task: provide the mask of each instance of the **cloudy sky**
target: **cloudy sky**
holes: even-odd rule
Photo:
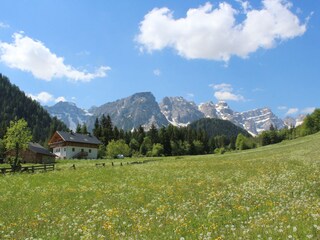
[[[59,101],[74,101],[79,107],[88,108],[125,97],[137,92],[151,91],[159,102],[166,96],[181,96],[198,104],[203,102],[225,100],[235,111],[243,111],[261,107],[269,107],[281,117],[311,112],[315,107],[319,107],[320,71],[320,1],[316,0],[291,1],[283,0],[224,0],[198,1],[141,0],[137,1],[125,0],[68,1],[4,0],[1,4],[0,27],[0,73],[5,75],[24,92],[44,105],[52,105]]]

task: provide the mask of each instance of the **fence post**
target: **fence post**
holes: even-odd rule
[[[112,166],[114,166],[114,163],[112,161]]]
[[[44,164],[44,170],[46,173],[46,164]]]
[[[34,170],[34,166],[32,166],[32,173],[34,173],[35,169]]]

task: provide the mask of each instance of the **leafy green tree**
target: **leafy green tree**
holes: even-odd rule
[[[302,135],[306,135],[313,134],[320,131],[320,109],[316,109],[314,112],[306,117],[301,127],[302,129]]]
[[[185,154],[183,143],[182,141],[177,141],[171,140],[171,153],[173,156],[177,156]]]
[[[152,143],[150,137],[146,136],[148,137],[145,137],[140,147],[140,152],[142,155],[146,155],[148,152],[152,150]]]
[[[100,146],[99,144],[98,154],[98,158],[101,158],[99,159],[104,158],[106,157],[106,148],[102,143]]]
[[[129,144],[129,146],[131,149],[132,150],[136,152],[138,152],[140,148],[139,143],[135,138],[132,138]]]
[[[265,131],[261,133],[259,137],[260,139],[261,146],[265,146],[271,144],[270,136],[269,135],[267,131]]]
[[[246,145],[246,137],[241,133],[239,133],[236,140],[236,149],[240,150],[244,150],[249,148]]]
[[[203,154],[204,154],[204,146],[202,142],[198,140],[194,140],[193,143],[195,149],[195,153],[196,155]]]
[[[152,156],[155,157],[162,156],[164,153],[164,149],[162,144],[158,143],[154,144],[153,145],[152,152]]]
[[[111,140],[108,145],[106,149],[107,151],[107,156],[114,158],[118,157],[116,156],[120,154],[121,154],[125,156],[130,156],[130,149],[128,145],[126,144],[124,140],[120,140],[114,141],[116,140]]]
[[[23,119],[19,119],[21,120],[11,121],[10,123],[10,127],[7,128],[7,131],[4,139],[6,148],[8,151],[13,150],[15,150],[15,158],[12,167],[15,171],[16,170],[20,167],[19,155],[21,151],[27,149],[28,145],[28,144],[32,139],[31,131],[29,130],[27,122]]]

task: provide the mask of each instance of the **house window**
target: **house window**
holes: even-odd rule
[[[75,148],[72,148],[72,152],[75,152]]]
[[[89,153],[91,153],[91,149],[89,149]]]
[[[64,148],[64,152],[66,152],[66,148]]]

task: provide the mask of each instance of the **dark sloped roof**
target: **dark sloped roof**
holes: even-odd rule
[[[71,142],[83,143],[94,144],[98,145],[102,143],[94,136],[85,134],[73,133],[58,131],[56,132],[62,137],[64,141]]]
[[[44,148],[44,147],[37,143],[30,142],[28,146],[29,150],[33,151],[32,152],[41,154],[55,157],[57,155],[55,155],[48,150]]]

